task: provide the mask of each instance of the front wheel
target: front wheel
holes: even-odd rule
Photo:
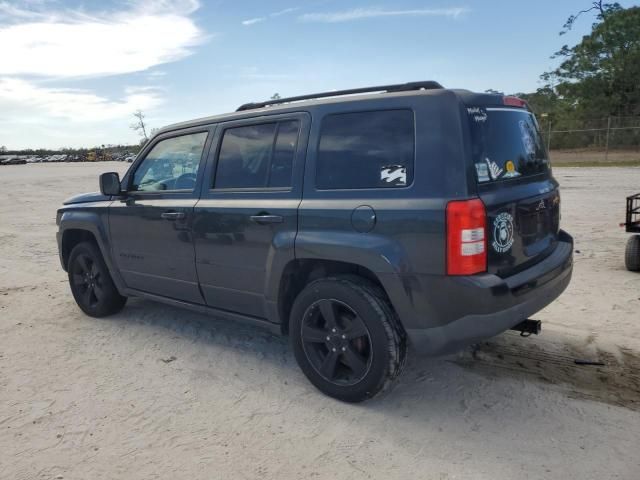
[[[297,297],[292,308],[290,320],[290,336],[296,359],[305,376],[323,393],[340,400],[350,402],[359,402],[372,397],[386,389],[401,372],[406,359],[406,340],[395,313],[379,288],[364,278],[347,276],[318,279],[308,285]]]
[[[640,235],[632,235],[628,240],[626,245],[625,256],[625,262],[626,268],[630,271],[640,271]]]
[[[127,298],[120,295],[113,282],[107,267],[97,246],[90,242],[81,242],[73,248],[70,255],[67,269],[69,281],[72,293],[77,304],[87,315],[95,317],[102,317],[116,313],[124,307]]]

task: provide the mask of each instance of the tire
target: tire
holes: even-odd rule
[[[125,305],[127,298],[120,295],[115,286],[100,251],[94,243],[88,242],[81,242],[73,248],[69,257],[67,268],[70,287],[75,300],[82,311],[91,317],[104,317],[119,312]]]
[[[373,397],[387,389],[400,374],[404,366],[406,358],[406,337],[395,313],[381,289],[364,278],[352,276],[339,276],[320,279],[308,284],[294,301],[289,322],[289,332],[296,360],[303,372],[314,386],[327,395],[345,402],[360,402]]]
[[[630,271],[640,271],[640,235],[632,235],[628,240],[626,245],[625,254],[625,262],[626,268]]]

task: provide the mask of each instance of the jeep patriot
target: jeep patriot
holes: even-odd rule
[[[449,352],[513,328],[536,334],[540,324],[528,318],[557,298],[568,285],[572,271],[573,238],[560,228],[560,194],[535,117],[523,100],[515,97],[447,89],[431,81],[320,93],[242,105],[236,112],[167,126],[149,140],[121,180],[116,172],[100,175],[100,192],[71,197],[57,213],[59,254],[76,302],[86,314],[97,317],[118,313],[131,295],[211,314],[225,320],[239,320],[267,327],[290,338],[295,357],[305,375],[321,392],[351,403],[371,398],[393,382],[403,369],[407,348],[433,356]]]

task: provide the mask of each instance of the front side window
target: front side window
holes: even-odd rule
[[[150,151],[135,171],[130,190],[148,192],[183,190],[194,190],[201,159],[208,132],[202,132],[170,138],[160,141]]]
[[[411,110],[389,110],[328,115],[322,123],[318,152],[316,174],[316,188],[323,189],[399,188],[410,185],[413,179],[414,159],[414,116]]]
[[[300,126],[300,122],[296,120],[284,121],[228,128],[224,133],[218,159],[214,188],[218,189],[241,188],[283,188],[290,187],[293,162]]]

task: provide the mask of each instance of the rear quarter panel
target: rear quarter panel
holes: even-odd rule
[[[324,105],[314,110],[305,171],[303,199],[300,206],[298,233],[296,240],[296,257],[336,260],[359,264],[377,273],[409,274],[414,273],[441,275],[445,273],[445,207],[449,200],[468,197],[465,155],[461,132],[460,103],[455,94],[445,91],[432,91],[419,95],[415,94],[356,103],[341,103]],[[331,114],[407,108],[414,112],[416,132],[414,178],[412,185],[402,188],[342,190],[318,190],[315,185],[316,160],[321,126],[324,117]],[[376,223],[371,231],[361,234],[353,228],[351,218],[354,208],[366,205],[375,211]]]
[[[414,92],[405,96],[368,100],[359,104],[341,103],[326,105],[314,111],[305,171],[303,199],[300,206],[298,233],[295,246],[296,259],[323,259],[354,263],[373,271],[381,282],[406,328],[411,328],[422,312],[428,312],[429,297],[423,292],[424,277],[443,278],[446,269],[445,256],[446,236],[445,213],[447,201],[469,197],[468,165],[462,131],[461,114],[462,108],[457,96],[450,91],[427,91],[418,95]],[[414,177],[412,184],[402,188],[339,190],[317,190],[315,180],[317,153],[322,119],[331,114],[386,109],[408,109],[414,112],[415,128],[415,154]],[[355,208],[366,205],[374,210],[376,219],[374,227],[366,233],[357,232],[350,221]]]

